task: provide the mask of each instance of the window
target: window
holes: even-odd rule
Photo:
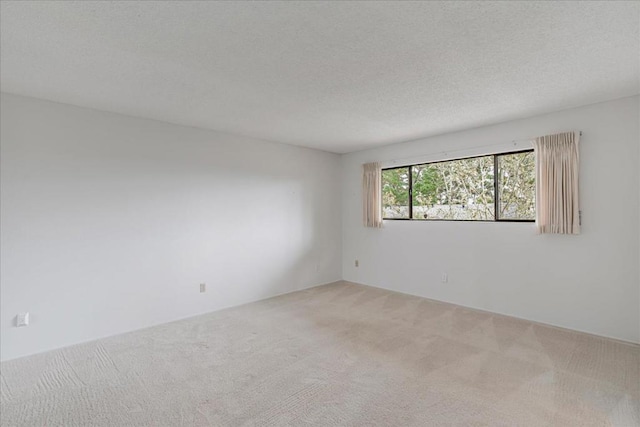
[[[409,219],[409,194],[410,192],[409,167],[389,169],[382,171],[382,188],[383,218],[394,219]]]
[[[533,150],[474,157],[385,169],[382,170],[383,219],[444,220],[480,221],[535,221],[535,175]]]
[[[533,151],[525,152],[499,155],[495,156],[497,161],[498,176],[497,180],[498,196],[498,214],[496,219],[501,220],[524,220],[535,221],[535,159]]]

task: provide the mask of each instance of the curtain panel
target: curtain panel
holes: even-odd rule
[[[580,135],[576,131],[544,136],[536,138],[533,142],[534,146],[536,169],[536,225],[539,234],[580,234],[579,182],[579,143]]]
[[[381,164],[377,162],[363,164],[363,179],[362,183],[363,189],[363,222],[366,227],[371,227],[378,228],[382,226],[382,198],[381,194],[382,190]]]

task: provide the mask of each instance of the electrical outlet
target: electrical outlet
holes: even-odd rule
[[[16,316],[16,326],[19,327],[29,326],[30,317],[28,312],[24,313],[21,313]]]
[[[441,278],[441,283],[448,283],[448,274],[446,273],[442,273]]]
[[[355,260],[355,267],[359,267],[359,260]]]
[[[206,283],[200,283],[200,293],[202,293],[206,292]]]

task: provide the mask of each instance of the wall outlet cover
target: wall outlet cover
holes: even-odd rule
[[[30,321],[30,317],[28,312],[26,313],[21,313],[16,316],[16,325],[17,327],[21,327],[28,326]]]

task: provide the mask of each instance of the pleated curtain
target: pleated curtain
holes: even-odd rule
[[[365,227],[373,227],[378,228],[382,226],[382,212],[381,210],[382,200],[381,194],[382,190],[381,165],[377,162],[363,164],[363,179],[362,183],[363,195],[363,219]]]
[[[576,131],[538,137],[534,141],[534,147],[536,167],[536,225],[539,234],[580,234],[579,183],[579,143],[580,135]]]

